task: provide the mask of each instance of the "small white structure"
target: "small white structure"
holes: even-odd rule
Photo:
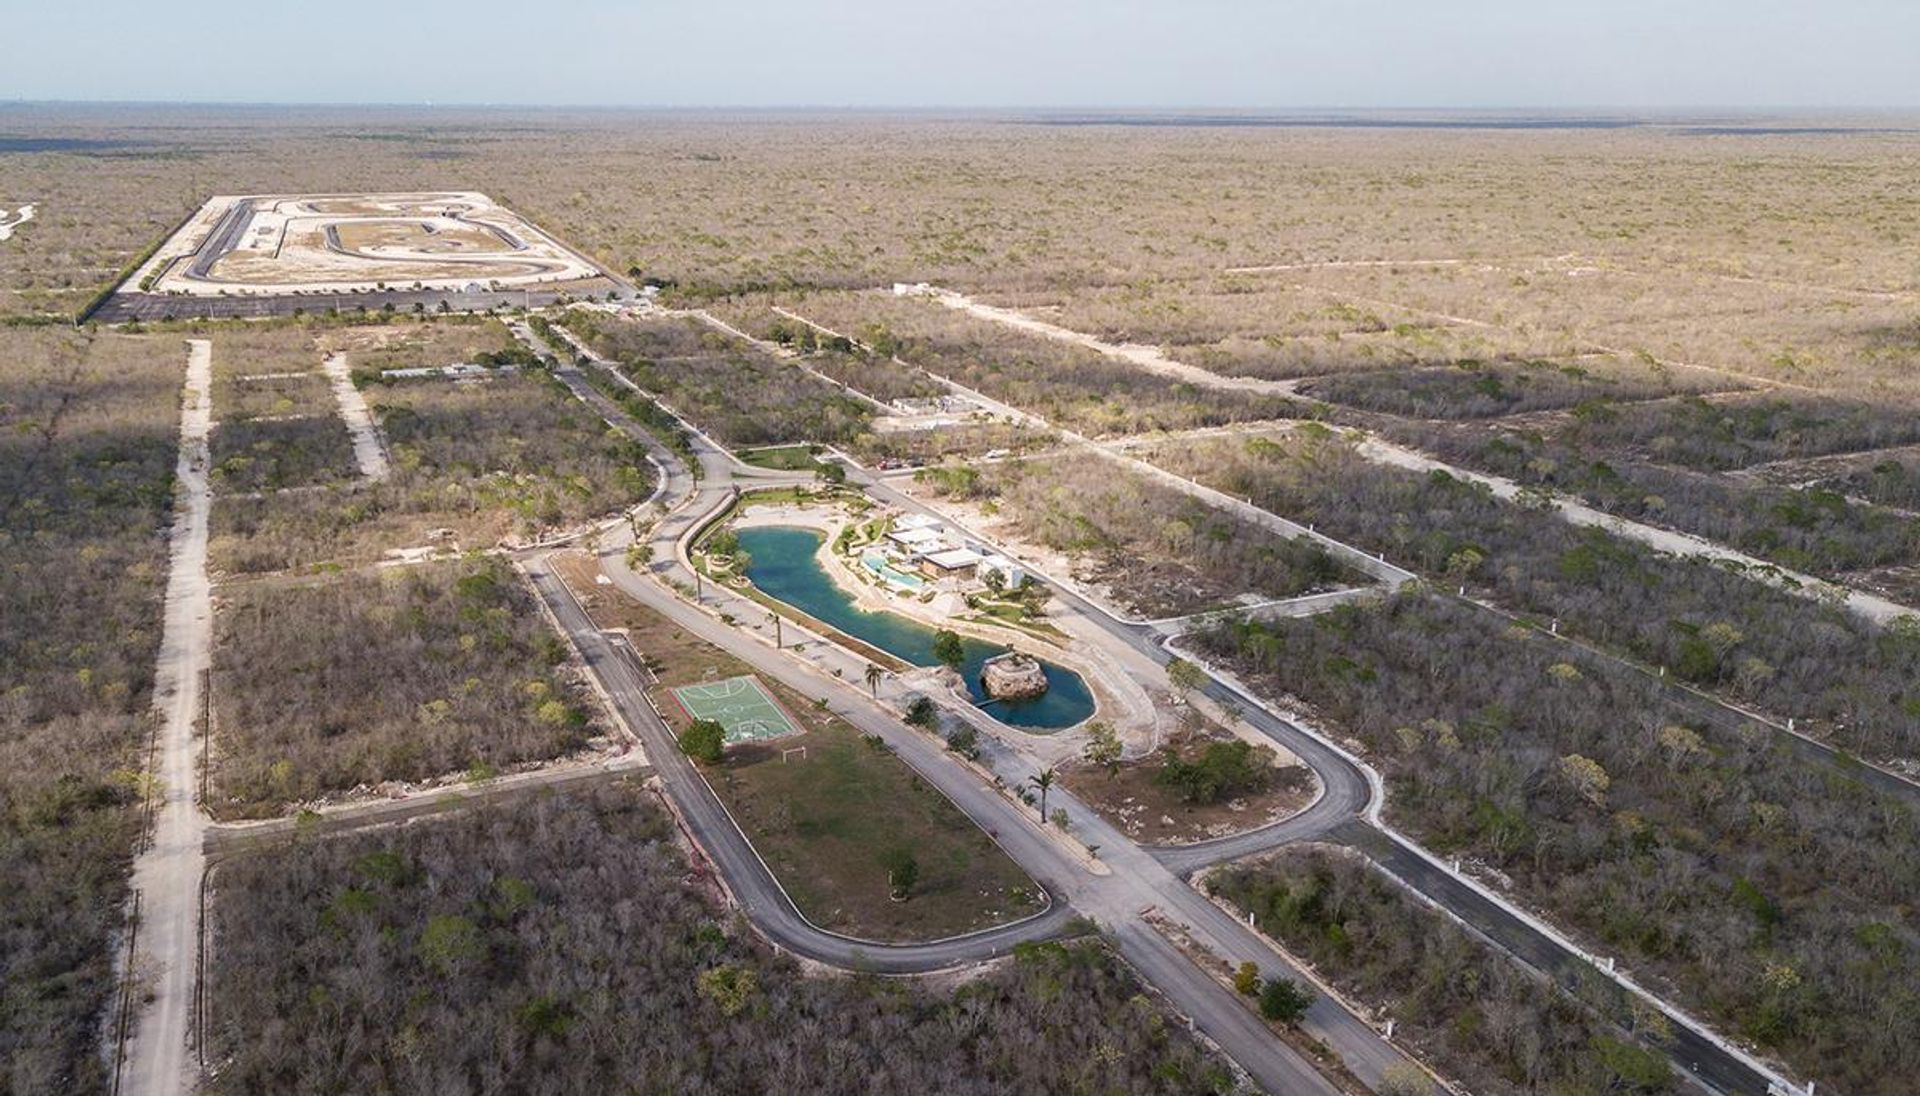
[[[938,531],[941,527],[939,520],[929,515],[923,514],[910,514],[902,517],[894,522],[892,528],[897,531],[920,529],[932,529]]]
[[[936,528],[911,528],[909,529],[895,529],[888,532],[887,539],[899,545],[910,552],[929,551],[943,540],[942,533]]]
[[[894,283],[893,290],[895,296],[900,297],[919,295],[931,295],[933,290],[930,284],[923,282],[921,283]]]
[[[984,582],[989,574],[998,574],[1005,589],[1016,590],[1023,584],[1028,575],[1019,564],[1003,556],[990,554],[984,556],[977,567],[976,574]]]

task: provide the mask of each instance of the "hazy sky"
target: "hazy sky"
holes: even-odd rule
[[[330,0],[315,4],[276,0],[0,0],[0,99],[116,99],[275,102],[398,102],[763,106],[1215,105],[1220,106],[1920,106],[1920,2],[1909,0],[1380,0],[1365,2],[1269,0],[678,0],[461,0]]]

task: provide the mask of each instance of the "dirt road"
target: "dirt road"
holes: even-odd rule
[[[177,490],[162,638],[155,678],[154,709],[157,721],[149,844],[136,860],[133,881],[138,913],[131,968],[122,972],[130,1036],[117,1063],[116,1091],[156,1096],[193,1091],[198,1067],[190,1050],[200,928],[199,890],[205,863],[203,843],[207,822],[196,801],[198,754],[194,725],[202,713],[204,679],[211,663],[212,631],[211,585],[206,568],[210,507],[208,440],[212,424],[211,391],[212,343],[190,339],[177,466]]]

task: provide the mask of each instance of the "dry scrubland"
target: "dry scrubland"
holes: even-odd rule
[[[1143,370],[1089,349],[1009,328],[918,297],[903,298],[877,292],[810,294],[794,298],[794,310],[805,317],[917,368],[962,385],[1052,423],[1094,437],[1217,426],[1227,423],[1288,417],[1306,409],[1287,397],[1203,388]]]
[[[630,379],[660,398],[724,444],[737,448],[805,441],[844,445],[865,431],[874,413],[870,406],[767,351],[689,318],[629,320],[578,312],[567,317],[567,326],[602,354],[617,361]]]
[[[388,550],[434,544],[436,530],[451,530],[453,544],[484,548],[506,538],[526,539],[606,515],[647,498],[654,478],[640,447],[611,430],[558,383],[534,367],[494,374],[483,380],[381,379],[380,370],[520,357],[501,324],[439,319],[428,322],[354,327],[294,325],[283,329],[285,340],[318,346],[304,355],[316,364],[328,350],[342,348],[387,443],[393,469],[389,479],[367,486],[347,477],[310,492],[256,495],[223,492],[214,510],[213,566],[231,575],[311,569],[328,564],[356,565],[376,561]],[[216,359],[250,360],[230,326],[215,329]],[[331,393],[324,392],[325,421],[340,426]],[[252,329],[239,328],[243,337],[260,338]],[[224,423],[229,411],[215,403]]]
[[[150,690],[158,642],[185,346],[177,339],[35,330],[5,332],[0,362],[0,670],[0,894],[0,1089],[19,1091],[98,1091],[105,1083],[95,1045],[112,978],[111,939],[120,925],[131,848],[138,826]]]
[[[210,806],[223,816],[274,814],[287,805],[386,781],[494,773],[523,762],[546,760],[582,746],[592,730],[585,688],[564,667],[570,649],[549,627],[515,572],[502,560],[484,558],[471,562],[425,565],[380,572],[355,572],[306,585],[260,583],[230,588],[221,595],[216,634],[214,724]]]
[[[1412,593],[1367,610],[1342,609],[1313,619],[1224,627],[1202,638],[1205,648],[1275,695],[1297,695],[1334,734],[1357,737],[1390,783],[1390,816],[1444,855],[1476,856],[1508,876],[1520,897],[1653,981],[1671,986],[1686,1007],[1846,1091],[1889,1095],[1906,1090],[1920,1055],[1909,1020],[1920,1005],[1920,952],[1911,918],[1911,897],[1920,891],[1920,822],[1910,804],[1855,780],[1844,764],[1824,766],[1788,753],[1765,728],[1707,722],[1683,698],[1650,677],[1575,655],[1557,642],[1450,599]]]
[[[1336,586],[1351,576],[1319,545],[1268,531],[1100,456],[1078,454],[975,466],[956,465],[922,470],[915,476],[945,498],[979,506],[1001,536],[1038,544],[1069,559],[1075,580],[1108,589],[1124,609],[1148,618],[1180,616],[1233,606],[1245,599],[1285,599]]]
[[[753,287],[859,287],[925,279],[995,293],[1075,293],[1086,287],[1213,279],[1231,267],[1331,259],[1408,261],[1403,266],[1279,272],[1257,278],[1310,288],[1308,310],[1355,296],[1380,297],[1389,328],[1420,307],[1536,329],[1543,344],[1605,342],[1822,382],[1823,376],[1895,384],[1916,351],[1911,301],[1846,291],[1916,291],[1920,279],[1901,246],[1920,234],[1920,211],[1900,199],[1915,162],[1911,133],[1704,136],[1671,129],[1466,131],[1034,126],[979,119],[737,118],[620,114],[280,111],[269,128],[203,109],[70,109],[10,118],[13,132],[99,143],[79,150],[0,156],[0,193],[41,200],[40,216],[9,242],[4,312],[66,311],[204,199],[208,179],[242,175],[267,188],[373,189],[474,186],[620,271],[635,267],[695,295]]]
[[[872,977],[807,977],[793,961],[774,956],[687,884],[667,816],[627,785],[576,795],[549,795],[428,824],[301,845],[224,864],[214,874],[209,972],[215,1093],[469,1090],[556,1093],[644,1088],[690,1094],[752,1091],[1001,1093],[1060,1092],[1234,1092],[1232,1074],[1144,993],[1136,979],[1098,942],[1021,946],[1012,959],[954,990]]]
[[[1402,562],[1448,589],[1459,586],[1536,620],[1557,620],[1561,629],[1670,672],[1675,679],[1761,709],[1862,756],[1891,760],[1920,758],[1920,631],[1908,626],[1880,630],[1840,610],[1748,578],[1711,562],[1669,556],[1597,529],[1576,527],[1550,513],[1494,498],[1490,491],[1442,473],[1423,474],[1370,462],[1349,441],[1314,424],[1285,434],[1167,444],[1151,451],[1152,460],[1274,511],[1312,522],[1330,535]]]
[[[873,410],[800,364],[882,399],[929,391],[929,369],[1079,432],[1148,437],[1154,458],[1473,592],[1879,759],[1912,758],[1920,737],[1920,648],[1908,630],[1885,631],[1716,567],[1670,559],[1453,482],[1375,467],[1329,439],[1152,439],[1153,432],[1305,416],[1332,418],[1788,565],[1916,599],[1920,337],[1920,207],[1905,199],[1920,153],[1913,120],[1878,116],[1863,131],[1724,135],[1685,127],[1467,130],[1045,126],[1006,119],[332,111],[246,113],[116,108],[15,111],[12,132],[73,142],[57,152],[0,152],[0,191],[40,205],[0,254],[0,399],[16,459],[0,463],[7,551],[5,869],[24,902],[8,903],[0,1035],[15,1087],[98,1087],[88,1028],[106,986],[105,930],[117,915],[129,793],[109,777],[135,739],[151,647],[178,371],[178,340],[101,337],[76,375],[50,347],[73,336],[15,325],[71,314],[227,177],[270,190],[480,188],[607,264],[808,355],[780,359],[684,322],[613,325],[596,335],[645,383],[726,441],[843,443],[867,458],[919,459],[1044,443],[1039,436],[981,425],[956,443],[873,431]],[[1442,599],[1415,595],[1371,611],[1218,634],[1211,643],[1271,689],[1299,692],[1382,760],[1403,822],[1508,872],[1526,895],[1721,1023],[1844,1092],[1891,1092],[1915,1071],[1911,810],[1751,733],[1701,721],[1673,693]],[[695,986],[706,952],[643,947],[645,962],[695,955],[654,982],[613,984],[634,969],[571,960],[473,965],[471,955],[524,956],[475,891],[517,846],[464,821],[404,836],[438,845],[404,892],[347,882],[373,843],[303,847],[227,893],[230,941],[306,940],[215,975],[243,1005],[220,1025],[295,1016],[271,1033],[223,1027],[236,1090],[367,1066],[401,1072],[411,1088],[478,1076],[566,1087],[595,1069],[673,1079],[716,1064],[819,1088],[842,1076],[834,1016],[901,1033],[890,1043],[862,1029],[858,1069],[935,1090],[987,1063],[984,1090],[1142,1087],[1127,1070],[1180,1049],[1107,1059],[1082,1041],[1130,1047],[1144,1029],[1110,996],[1106,958],[1021,967],[951,1001],[752,968],[780,993],[681,1042],[584,1055],[568,1039],[621,1039],[606,994],[715,1007]],[[387,484],[241,498],[233,491],[328,479],[345,466],[323,441],[312,469],[259,460],[229,476],[215,514],[217,565],[236,574],[368,561],[445,526],[470,546],[607,511],[646,492],[632,455],[543,378],[525,374],[470,387],[418,381],[366,388],[397,461]],[[1423,1028],[1440,1064],[1482,1084],[1576,1083],[1627,1061],[1496,967],[1484,1032],[1552,1016],[1542,1047]],[[1282,865],[1289,893],[1338,897],[1343,935],[1410,942],[1346,959],[1300,942],[1360,989],[1449,1009],[1454,988],[1424,978],[1440,954],[1478,971],[1485,961],[1431,926],[1396,936],[1386,898],[1324,866]],[[239,381],[237,372],[312,371],[303,336],[220,328],[215,337],[223,459],[327,406],[305,380]],[[1295,399],[1211,391],[919,301],[857,290],[925,279],[1224,374],[1303,381]],[[498,329],[433,325],[392,362],[489,349]],[[783,304],[881,349],[877,356],[806,346],[767,306]],[[630,906],[555,885],[555,917],[617,931]],[[1112,499],[1093,493],[1046,520],[1062,542],[1110,526]],[[1250,889],[1275,932],[1334,933],[1264,883]],[[1247,563],[1226,544],[1194,548],[1199,578]],[[1049,1033],[1044,1055],[991,1049],[1034,1022]],[[631,939],[690,923],[640,910]],[[365,954],[401,973],[398,983],[356,977]],[[571,859],[529,856],[528,879]],[[609,856],[645,849],[583,838]]]
[[[1450,921],[1420,905],[1356,859],[1318,848],[1291,849],[1270,859],[1237,865],[1207,879],[1208,890],[1256,916],[1262,930],[1308,961],[1346,993],[1396,1018],[1398,1036],[1437,1068],[1479,1092],[1502,1096],[1538,1093],[1662,1093],[1676,1090],[1678,1079],[1664,1059],[1630,1042],[1582,1002],[1540,981]]]

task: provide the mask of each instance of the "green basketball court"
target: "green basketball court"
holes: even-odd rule
[[[712,720],[723,727],[727,744],[765,740],[800,733],[800,729],[754,676],[748,675],[723,680],[675,687],[671,691],[677,702],[692,719]]]

